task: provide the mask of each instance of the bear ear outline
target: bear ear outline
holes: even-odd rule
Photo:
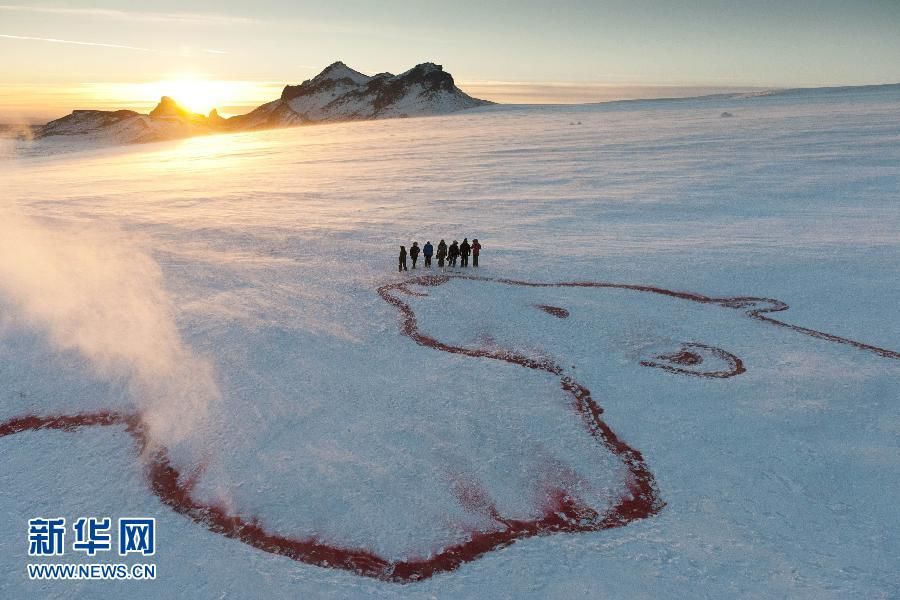
[[[564,308],[553,305],[547,304],[535,304],[534,307],[554,317],[561,319],[565,319],[569,318],[571,314],[570,311]]]
[[[721,348],[698,342],[682,342],[679,350],[657,354],[649,358],[640,360],[641,366],[661,369],[673,374],[719,379],[731,378],[747,371],[742,360],[735,355]],[[722,368],[707,370],[704,365],[711,363],[718,363]]]

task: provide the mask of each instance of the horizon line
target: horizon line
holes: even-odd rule
[[[715,92],[713,93],[684,96],[668,96],[625,98],[580,102],[504,102],[492,101],[495,105],[517,107],[538,106],[573,107],[606,104],[657,101],[678,101],[715,98],[730,95],[729,92]],[[786,87],[747,86],[685,86],[657,84],[637,84],[633,86],[619,86],[623,87],[670,87],[684,89],[701,88],[736,89],[731,93],[740,94],[739,89],[745,90],[745,93],[787,93],[795,91],[820,90],[831,90],[853,88],[882,87],[900,85],[900,81],[887,83]],[[132,110],[138,114],[147,115],[136,110],[127,108],[109,109],[75,108],[62,115],[48,120],[44,117],[21,121],[7,120],[0,117],[0,126],[39,126],[81,110],[89,111],[94,110],[106,112],[113,112],[119,110]],[[249,109],[245,112],[239,113],[225,112],[229,117],[242,115],[256,109],[259,105],[226,105],[215,108],[222,113],[226,108]],[[515,85],[540,85],[524,82],[506,82]],[[144,105],[156,105],[159,101],[138,102]],[[179,99],[168,95],[177,103]],[[3,111],[0,104],[0,115]]]

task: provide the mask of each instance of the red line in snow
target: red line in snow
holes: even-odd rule
[[[569,317],[570,313],[567,309],[559,307],[549,305],[541,304],[537,304],[536,307],[551,315],[561,319],[565,319]]]
[[[572,397],[573,405],[590,434],[622,461],[629,473],[626,483],[627,490],[610,509],[600,514],[562,489],[553,490],[543,516],[533,520],[503,519],[487,498],[478,498],[468,491],[467,501],[487,507],[498,526],[495,530],[473,532],[467,540],[446,548],[427,558],[390,561],[367,549],[343,547],[313,538],[290,538],[267,531],[257,520],[229,514],[226,508],[202,503],[192,497],[193,478],[182,475],[171,463],[166,448],[150,443],[140,414],[103,411],[70,415],[16,417],[0,424],[0,437],[31,431],[51,430],[74,431],[89,427],[121,425],[131,434],[146,462],[146,472],[152,492],[166,505],[207,529],[264,551],[313,565],[343,569],[362,575],[392,582],[407,583],[451,571],[488,553],[529,537],[554,533],[596,531],[623,526],[658,513],[665,506],[658,494],[653,476],[640,452],[618,437],[602,418],[603,410],[592,397],[589,390],[564,373],[562,368],[550,359],[534,359],[511,350],[453,347],[420,332],[414,310],[395,293],[416,296],[425,295],[409,289],[409,285],[436,286],[450,281],[448,276],[423,276],[403,282],[386,285],[378,289],[379,295],[401,313],[401,333],[420,345],[455,354],[498,360],[545,372],[560,378],[561,388]],[[775,320],[762,314],[785,310],[788,306],[780,301],[764,298],[716,298],[646,286],[592,282],[542,283],[466,276],[459,278],[533,287],[576,287],[625,289],[658,294],[696,302],[745,310],[750,317],[824,340],[848,345],[889,358],[900,359],[900,353]],[[680,354],[656,357],[667,362],[686,366],[702,362],[702,357],[692,350],[707,350],[732,365],[727,375],[705,374],[683,371],[689,374],[722,377],[733,375],[744,369],[739,359],[719,349],[699,344],[687,344]],[[649,365],[680,372],[679,368],[668,365]]]
[[[698,343],[683,343],[680,351],[675,353],[658,355],[652,360],[643,360],[639,362],[642,366],[658,368],[675,373],[710,378],[728,378],[744,373],[746,369],[742,360],[733,354],[717,347]],[[716,357],[728,365],[727,369],[715,371],[699,371],[688,368],[704,363],[704,354]]]
[[[644,285],[603,282],[578,281],[572,282],[535,282],[502,278],[495,278],[464,275],[425,276],[406,281],[402,284],[393,284],[405,286],[413,284],[430,285],[419,280],[433,278],[448,280],[452,278],[500,283],[517,286],[551,288],[577,287],[618,289],[657,294],[704,304],[714,304],[729,308],[744,309],[747,316],[773,325],[789,329],[802,334],[827,341],[851,346],[887,358],[900,359],[900,352],[883,348],[809,328],[787,323],[764,315],[771,313],[785,311],[790,306],[777,299],[758,297],[711,297],[700,294]]]

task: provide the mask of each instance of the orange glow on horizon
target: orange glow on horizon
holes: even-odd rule
[[[222,116],[242,114],[262,104],[277,99],[280,95],[285,83],[210,79],[189,74],[179,74],[165,79],[146,82],[102,82],[67,85],[29,84],[0,86],[0,123],[17,122],[46,121],[64,116],[76,109],[111,110],[126,109],[148,114],[156,105],[162,96],[169,96],[191,111],[206,114],[215,107]]]
[[[186,109],[206,115],[214,108],[224,117],[247,113],[262,104],[278,99],[286,82],[251,81],[215,79],[192,73],[178,73],[164,79],[144,82],[101,82],[65,85],[35,84],[14,84],[0,85],[0,123],[42,123],[64,116],[77,109],[109,110],[128,109],[147,114],[154,108],[162,96],[169,96]],[[630,99],[693,96],[730,91],[754,91],[763,88],[632,84],[628,83],[561,83],[474,81],[460,81],[456,84],[465,92],[475,97],[502,103],[519,104],[572,104]]]

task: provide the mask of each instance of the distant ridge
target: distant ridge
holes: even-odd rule
[[[164,97],[149,115],[129,110],[106,111],[76,110],[69,115],[41,126],[9,125],[0,127],[0,136],[21,139],[67,137],[102,144],[119,144],[148,142],[216,133],[283,127],[313,123],[446,114],[470,108],[494,103],[469,96],[457,88],[451,75],[434,63],[423,63],[399,75],[385,73],[369,76],[350,68],[342,62],[335,62],[314,77],[297,85],[285,85],[279,98],[258,107],[249,113],[229,118],[222,118],[214,108],[208,116],[194,113],[180,106],[173,98]],[[614,100],[583,105],[604,105],[727,100],[741,101],[757,98],[781,98],[823,95],[890,93],[900,89],[900,82],[872,85],[774,89],[710,94],[698,96]]]
[[[740,100],[754,98],[790,96],[794,95],[799,96],[821,94],[825,95],[838,94],[882,92],[888,93],[900,89],[900,83],[889,83],[869,85],[795,88],[781,88],[761,89],[750,91],[722,92],[692,96],[668,96],[648,98],[631,98],[582,103],[582,105],[634,104],[641,103],[684,102],[702,100],[726,100],[731,99]]]
[[[444,71],[440,64],[422,63],[399,75],[385,73],[369,76],[359,72],[339,61],[330,65],[313,78],[296,85],[286,85],[279,99],[266,103],[246,114],[228,118],[221,117],[215,109],[208,115],[194,113],[179,105],[175,99],[164,96],[154,110],[147,115],[128,110],[109,111],[79,110],[36,129],[34,137],[81,136],[88,140],[112,143],[138,143],[218,133],[293,126],[311,123],[421,116],[446,114],[492,103],[469,96],[457,87],[451,74]]]

